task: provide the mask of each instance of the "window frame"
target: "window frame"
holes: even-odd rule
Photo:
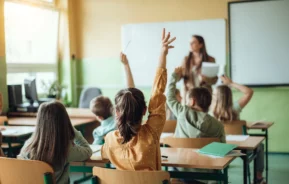
[[[59,40],[59,36],[60,12],[59,10],[55,8],[55,1],[57,0],[52,0],[54,1],[50,3],[43,0],[5,0],[5,2],[8,2],[22,4],[27,5],[32,7],[41,8],[52,11],[54,11],[58,13],[57,24],[57,29],[56,48],[56,52],[55,63],[19,63],[15,62],[11,63],[7,62],[7,58],[6,57],[7,74],[10,73],[30,73],[47,72],[51,72],[55,73],[55,77],[57,81],[59,78],[59,71],[58,73],[59,65],[59,43],[58,45]]]

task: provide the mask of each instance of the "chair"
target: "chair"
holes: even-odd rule
[[[46,163],[40,161],[28,160],[21,160],[9,158],[0,158],[0,183],[7,184],[5,183],[17,184],[15,183],[29,184],[33,183],[42,184],[55,184],[54,173],[54,172],[51,166],[50,166]]]
[[[163,129],[163,132],[170,133],[174,133],[176,128],[177,121],[175,120],[166,120],[166,122]]]
[[[163,143],[165,147],[182,148],[195,148],[199,149],[213,142],[220,142],[220,139],[218,138],[180,138],[170,137],[166,137],[162,139],[162,143]]]
[[[92,99],[101,95],[102,95],[102,93],[100,89],[95,87],[91,87],[89,88],[83,89],[81,93],[81,95],[79,101],[79,108],[89,108],[90,102]]]
[[[92,183],[97,184],[115,184],[113,183],[122,184],[162,184],[169,183],[170,177],[169,173],[164,171],[127,171],[111,169],[102,168],[98,167],[94,167],[93,170],[93,175],[95,176],[92,181]]]
[[[245,135],[247,134],[246,125],[246,121],[225,121],[227,122],[223,122],[226,135]]]
[[[9,121],[8,120],[7,116],[0,116],[0,125],[7,125],[5,124]]]

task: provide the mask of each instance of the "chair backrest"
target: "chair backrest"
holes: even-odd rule
[[[242,135],[247,134],[246,127],[246,121],[237,120],[235,121],[229,121],[223,122],[226,135]]]
[[[51,166],[50,166],[46,163],[40,161],[30,160],[22,160],[10,158],[2,158],[4,157],[0,158],[0,183],[6,184],[7,183],[15,184],[18,183],[27,183],[48,184],[54,184],[55,182],[54,176],[54,172]]]
[[[8,122],[8,120],[7,116],[0,116],[0,125],[4,125],[5,122]]]
[[[98,167],[94,167],[93,170],[93,175],[96,176],[96,181],[94,181],[94,183],[101,184],[110,184],[114,183],[121,184],[156,184],[169,183],[170,177],[169,173],[164,171],[127,171],[111,169],[102,168]]]
[[[90,88],[83,89],[81,93],[81,95],[79,101],[79,108],[89,108],[90,102],[93,98],[100,96],[102,93],[100,89],[95,87],[88,87]]]
[[[163,129],[163,132],[172,133],[174,133],[176,128],[177,120],[166,120],[166,122]]]
[[[213,142],[220,142],[220,139],[218,138],[179,138],[171,137],[167,137],[162,139],[162,143],[167,147],[180,148],[201,148]]]

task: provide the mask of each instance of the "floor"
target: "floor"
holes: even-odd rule
[[[269,154],[269,179],[268,184],[288,184],[289,182],[289,154]],[[242,184],[243,182],[242,167],[242,161],[241,159],[237,159],[230,164],[229,173],[229,183],[234,184]],[[73,183],[73,181],[82,177],[82,174],[78,173],[75,173],[71,174],[71,183]],[[92,183],[89,180],[88,182],[84,182],[84,184],[88,184]],[[252,172],[252,167],[251,170]]]

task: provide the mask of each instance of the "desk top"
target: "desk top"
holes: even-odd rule
[[[197,152],[196,153],[197,149],[181,148],[161,148],[161,154],[165,156],[168,156],[167,160],[162,160],[162,166],[180,167],[185,168],[189,168],[208,169],[214,169],[221,170],[227,167],[236,157],[232,157],[216,158],[201,154]],[[100,151],[96,152],[95,152],[87,162],[90,163],[107,163],[110,161],[106,160],[102,160]]]
[[[69,117],[74,118],[95,118],[95,115],[89,110],[91,109],[79,108],[66,108],[67,112],[69,116]],[[10,111],[9,116],[29,117],[36,117],[37,113],[29,112],[11,112]]]
[[[254,136],[250,136],[244,141],[227,141],[228,144],[233,144],[238,145],[237,149],[241,149],[242,150],[244,149],[249,150],[253,150],[265,139],[264,137]],[[174,135],[174,133],[162,133],[161,136],[161,138],[160,142],[162,142],[162,139],[168,137],[173,137]]]
[[[227,141],[228,144],[234,144],[238,146],[236,149],[247,150],[253,150],[262,143],[265,138],[265,137],[254,136],[250,136],[244,141]]]
[[[36,117],[15,117],[11,118],[8,118],[8,125],[13,126],[36,126]],[[73,126],[77,126],[87,124],[96,121],[96,119],[94,118],[71,118],[71,122]]]
[[[257,123],[247,122],[247,128],[250,129],[267,129],[271,127],[274,123],[275,122],[263,122]]]
[[[0,126],[1,132],[3,137],[19,137],[28,135],[32,134],[35,130],[35,127],[31,126]],[[5,130],[2,130],[3,129]]]

